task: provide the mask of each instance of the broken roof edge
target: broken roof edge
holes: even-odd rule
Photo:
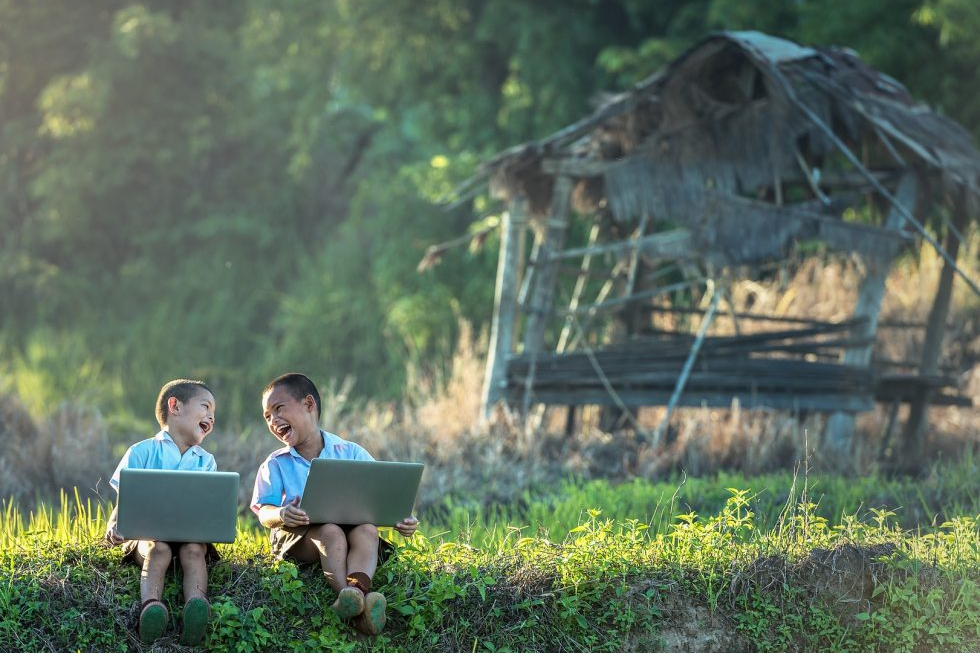
[[[829,70],[845,71],[863,84],[851,90],[851,108],[874,124],[881,118],[857,107],[862,99],[892,104],[903,109],[909,117],[918,115],[935,127],[944,124],[943,130],[957,131],[969,138],[969,133],[959,124],[911,96],[900,82],[863,62],[852,49],[835,46],[803,46],[791,40],[754,31],[723,31],[710,34],[690,46],[676,58],[650,76],[626,90],[612,95],[591,114],[540,139],[524,142],[501,151],[484,162],[476,174],[462,185],[469,186],[489,179],[493,190],[495,176],[498,182],[511,175],[518,175],[544,158],[562,154],[561,150],[618,117],[630,112],[667,82],[694,56],[701,52],[709,58],[717,55],[720,50],[704,53],[711,43],[723,42],[738,48],[762,74],[772,79],[785,80],[784,73],[800,69],[798,63],[810,59],[817,59]],[[980,171],[980,159],[970,141],[967,148],[978,162],[956,176],[961,183],[975,188]],[[943,170],[948,167],[935,157],[925,156],[923,164]],[[915,156],[920,157],[924,147],[931,148],[933,143],[916,142]],[[843,97],[824,88],[823,92],[843,102]],[[776,88],[785,84],[774,84],[773,88],[778,92],[786,93],[792,90]]]
[[[713,41],[728,41],[755,55],[753,59],[773,64],[823,56],[818,50],[798,44],[782,37],[775,37],[756,31],[721,31],[709,34],[687,48],[673,60],[646,78],[636,83],[629,89],[613,94],[596,110],[577,121],[558,130],[543,138],[524,142],[498,152],[480,166],[480,171],[474,178],[490,176],[509,160],[546,155],[556,146],[571,142],[593,128],[630,110],[640,98],[665,81],[694,54]]]

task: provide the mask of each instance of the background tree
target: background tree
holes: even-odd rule
[[[421,276],[414,271],[427,246],[491,222],[499,209],[484,196],[451,213],[436,204],[486,156],[521,141],[542,136],[586,114],[598,93],[620,90],[647,76],[712,30],[756,29],[808,43],[846,45],[978,134],[980,103],[974,92],[980,50],[972,36],[980,25],[980,6],[967,0],[898,0],[894,3],[760,0],[546,0],[435,0],[417,4],[354,0],[285,5],[269,0],[206,3],[110,0],[88,2],[0,0],[0,366],[4,380],[43,413],[65,399],[90,401],[116,417],[118,430],[147,425],[148,405],[162,379],[187,374],[209,378],[222,398],[225,420],[252,419],[255,390],[269,375],[299,367],[319,378],[357,377],[356,393],[386,398],[404,393],[407,364],[423,371],[445,364],[462,317],[480,328],[489,320],[496,242],[479,251],[454,253]]]

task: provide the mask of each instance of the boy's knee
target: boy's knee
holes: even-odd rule
[[[320,541],[329,541],[344,537],[344,532],[342,528],[335,524],[321,524],[311,528],[310,535],[312,539]]]
[[[377,527],[372,524],[363,524],[353,528],[350,534],[352,539],[355,538],[367,541],[375,541],[379,539],[379,532]]]
[[[161,541],[148,541],[146,544],[146,558],[163,559],[169,560],[172,556],[172,551],[170,546],[167,542]]]
[[[180,556],[182,560],[202,560],[205,558],[206,550],[206,546],[201,543],[186,543],[180,547]]]

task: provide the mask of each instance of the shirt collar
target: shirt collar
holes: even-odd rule
[[[174,441],[169,433],[165,430],[160,430],[154,437],[155,440],[169,442],[179,450],[179,448]],[[199,445],[192,445],[188,450],[201,457],[203,454]]]
[[[321,451],[318,455],[317,458],[323,457],[325,452],[326,452],[327,440],[325,432],[321,429],[319,431],[323,444]],[[288,453],[294,457],[298,458],[305,461],[306,459],[301,456],[294,447],[288,447],[287,449]]]

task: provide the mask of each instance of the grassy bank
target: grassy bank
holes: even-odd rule
[[[686,648],[692,651],[976,651],[980,645],[980,516],[975,512],[945,515],[945,521],[910,531],[900,526],[893,511],[877,508],[828,520],[807,495],[786,503],[775,518],[756,515],[752,504],[760,494],[750,489],[720,489],[727,497],[718,511],[702,516],[690,511],[672,516],[666,502],[657,519],[634,519],[579,504],[577,524],[568,529],[561,509],[530,497],[519,522],[490,521],[463,530],[450,512],[423,518],[423,531],[380,570],[376,579],[389,601],[389,628],[377,639],[365,641],[325,610],[332,598],[315,571],[272,562],[263,533],[246,517],[235,544],[219,546],[223,559],[210,572],[214,615],[207,650],[244,653],[263,651],[608,651]],[[0,534],[0,651],[179,651],[173,631],[153,649],[140,645],[133,632],[138,602],[138,569],[119,565],[120,551],[102,546],[103,507],[65,498],[60,506],[24,516],[6,504]],[[567,486],[568,499],[637,507],[640,483],[597,489],[595,485]],[[165,597],[174,613],[180,600],[173,582]]]
[[[724,509],[731,496],[730,488],[753,488],[744,497],[756,528],[766,530],[777,528],[803,504],[807,504],[812,515],[832,525],[841,525],[846,517],[865,522],[875,521],[877,513],[888,512],[890,522],[906,530],[928,531],[948,520],[963,515],[980,515],[980,461],[968,454],[954,463],[931,466],[922,477],[895,476],[873,473],[858,477],[829,475],[805,476],[785,472],[750,476],[723,472],[700,478],[681,477],[673,480],[654,482],[637,477],[619,484],[605,479],[567,480],[555,486],[528,489],[512,502],[490,502],[480,495],[453,495],[427,507],[423,515],[429,524],[456,537],[469,537],[475,546],[493,546],[515,526],[527,533],[560,541],[580,523],[588,509],[599,509],[605,517],[618,521],[636,519],[645,523],[653,534],[670,534],[680,514],[716,514]]]

